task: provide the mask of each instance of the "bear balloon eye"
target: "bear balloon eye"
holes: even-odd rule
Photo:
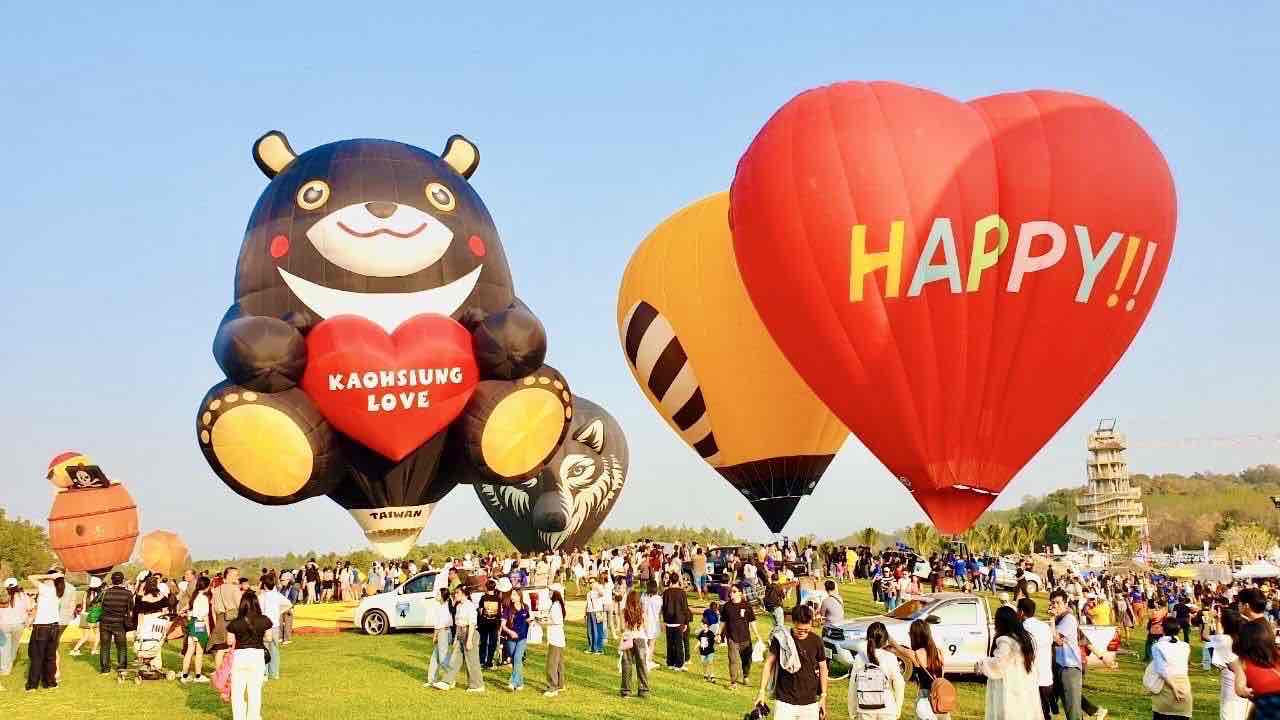
[[[428,199],[433,206],[442,211],[452,211],[456,205],[456,201],[451,191],[439,182],[431,182],[426,185],[425,192]]]
[[[296,200],[298,206],[304,210],[315,210],[324,205],[330,197],[330,188],[326,182],[317,179],[308,181],[299,189]]]

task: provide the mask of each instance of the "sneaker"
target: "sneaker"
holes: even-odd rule
[[[196,675],[194,679],[194,683],[199,683],[208,684],[210,681],[208,677],[201,675]]]
[[[453,686],[443,681],[438,681],[432,685],[435,689],[442,690],[446,691],[451,689]]]
[[[182,684],[187,684],[191,682],[191,681],[186,673],[179,676],[179,682]]]
[[[543,693],[543,697],[555,697],[558,695],[558,691],[554,690],[548,690]]]
[[[1108,713],[1107,709],[1103,708],[1099,708],[1093,717],[1094,720],[1105,720]]]
[[[517,692],[522,691],[526,688],[522,685],[520,686],[516,686],[513,690]]]
[[[69,656],[75,657],[81,655],[81,651],[73,649],[73,650],[69,652]]]
[[[476,693],[485,692],[485,687],[478,687],[476,688],[467,688],[465,692],[472,693]]]
[[[507,684],[507,689],[512,692],[514,692],[516,688],[515,687],[515,686],[511,684]]]

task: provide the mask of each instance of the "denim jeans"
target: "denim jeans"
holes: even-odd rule
[[[443,680],[452,662],[453,637],[451,628],[440,628],[435,631],[433,652],[430,660],[427,678],[428,683],[435,683]]]
[[[602,652],[604,641],[604,624],[598,619],[599,613],[587,613],[587,628],[588,652]]]
[[[277,680],[280,678],[281,646],[279,642],[274,640],[264,640],[264,646],[267,652],[270,656],[266,670],[268,679]]]
[[[509,640],[505,641],[508,654],[512,659],[512,672],[510,682],[510,686],[518,688],[524,686],[523,667],[523,662],[528,639],[521,639],[519,640]]]

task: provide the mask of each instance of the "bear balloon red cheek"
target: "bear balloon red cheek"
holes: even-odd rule
[[[281,234],[273,237],[270,243],[269,250],[272,257],[277,259],[286,255],[289,250],[289,238],[285,235]]]
[[[486,253],[486,247],[484,241],[477,235],[472,235],[469,239],[469,246],[472,253],[478,257],[484,257]]]

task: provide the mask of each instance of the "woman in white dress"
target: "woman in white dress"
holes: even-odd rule
[[[1041,720],[1042,714],[1037,676],[1034,665],[1035,649],[1034,641],[1018,619],[1016,611],[1008,606],[1002,606],[996,610],[994,622],[996,637],[993,656],[980,661],[975,665],[974,672],[987,677],[985,720]]]
[[[1247,720],[1251,707],[1250,700],[1238,696],[1235,690],[1235,675],[1232,666],[1238,659],[1233,650],[1233,645],[1243,620],[1236,609],[1224,607],[1220,612],[1218,627],[1220,632],[1211,636],[1210,640],[1213,648],[1211,659],[1212,665],[1220,670],[1220,707],[1219,720]]]

